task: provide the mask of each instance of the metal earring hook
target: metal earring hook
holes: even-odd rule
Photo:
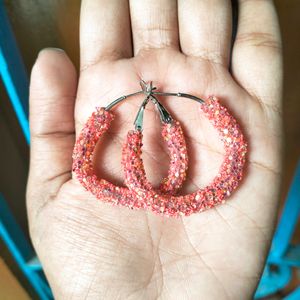
[[[120,97],[113,101],[108,105],[105,108],[106,111],[108,111],[116,105],[123,101],[124,100],[130,97],[138,95],[144,93],[144,91],[140,91],[126,95]]]
[[[135,130],[137,130],[142,131],[143,127],[143,122],[144,112],[145,108],[149,101],[150,95],[148,95],[144,100],[141,106],[140,107],[134,122]]]
[[[155,91],[156,89],[157,88],[153,86],[152,80],[148,83],[144,82],[146,81],[140,80],[140,85],[142,90],[137,92],[122,96],[118,98],[105,107],[106,112],[116,105],[126,99],[140,94],[144,94],[147,96],[155,96],[153,95],[162,96],[174,96],[178,97],[187,98],[195,101],[202,104],[206,102],[202,99],[196,96],[184,93],[177,92],[179,93],[161,92]]]
[[[134,122],[135,130],[137,130],[142,131],[143,127],[143,120],[145,108],[149,101],[150,99],[152,102],[156,107],[159,113],[161,122],[165,124],[168,124],[172,122],[173,120],[172,116],[170,114],[164,106],[158,101],[156,97],[155,97],[151,94],[149,94],[144,100],[141,106],[140,107]]]
[[[178,97],[187,98],[195,101],[202,104],[206,102],[202,99],[196,96],[184,93],[179,93],[181,92],[176,93],[164,92],[153,92],[152,94],[158,95],[161,96],[174,96]]]
[[[159,102],[155,96],[151,95],[151,99],[152,101],[155,105],[159,112],[161,121],[163,123],[171,123],[173,120],[172,116],[170,114],[164,106]]]

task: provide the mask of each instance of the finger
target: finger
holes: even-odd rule
[[[237,82],[248,91],[251,95],[256,96],[258,100],[264,103],[273,105],[279,102],[281,95],[282,68],[281,64],[281,41],[279,27],[276,13],[274,5],[271,1],[267,0],[259,1],[239,1],[239,10],[237,35],[234,43],[232,61],[232,73]]]
[[[61,50],[49,49],[45,49],[40,53],[32,70],[30,88],[30,128],[31,138],[30,169],[28,183],[28,203],[30,210],[35,210],[43,205],[47,200],[55,195],[63,183],[70,179],[72,160],[71,158],[74,141],[74,107],[76,92],[77,81],[75,68],[65,53]]]
[[[84,69],[102,59],[114,59],[130,57],[132,56],[130,21],[128,4],[128,0],[112,0],[108,1],[104,0],[83,0],[81,6],[80,29],[80,45],[81,69]]]
[[[158,1],[148,0],[143,1],[137,0],[130,0],[130,10],[132,31],[134,52],[135,55],[143,49],[164,48],[170,48],[179,49],[178,39],[177,2],[173,0],[162,0]]]
[[[232,17],[230,0],[213,0],[209,1],[189,0],[178,0],[179,33],[182,52],[187,55],[201,58],[210,62],[223,65],[227,67],[229,63],[229,58],[232,28]]]

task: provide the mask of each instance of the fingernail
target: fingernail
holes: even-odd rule
[[[38,57],[45,51],[55,51],[63,53],[65,53],[65,51],[63,49],[59,48],[52,47],[48,47],[46,48],[45,48],[39,51],[38,56]]]

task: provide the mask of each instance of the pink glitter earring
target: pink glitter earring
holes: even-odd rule
[[[186,146],[183,133],[181,128],[179,122],[166,123],[171,117],[164,107],[156,100],[152,99],[153,88],[151,83],[147,84],[141,82],[142,90],[119,98],[114,101],[106,107],[96,108],[84,126],[77,139],[73,152],[73,171],[81,184],[96,197],[103,201],[132,208],[146,208],[147,204],[136,197],[134,193],[127,188],[116,186],[104,179],[99,179],[95,173],[92,160],[95,148],[97,143],[101,137],[109,128],[114,116],[110,109],[125,99],[140,94],[145,94],[147,96],[142,105],[137,116],[135,123],[138,134],[136,135],[137,139],[141,141],[143,113],[146,105],[150,97],[158,109],[163,124],[162,135],[167,144],[170,154],[171,163],[167,178],[163,180],[158,191],[165,194],[174,194],[178,188],[180,188],[186,176],[186,172],[188,165]],[[146,180],[140,179],[141,186],[146,190],[153,187]],[[177,160],[180,155],[181,159]],[[141,148],[141,143],[138,148]],[[180,176],[175,175],[180,173]]]
[[[137,198],[147,202],[152,211],[158,214],[175,217],[182,215],[187,216],[213,207],[225,201],[237,187],[242,177],[247,149],[247,144],[236,120],[228,111],[225,107],[220,104],[216,97],[211,97],[203,103],[200,108],[205,115],[211,122],[214,127],[218,132],[221,139],[224,144],[225,152],[224,160],[217,175],[209,185],[193,193],[182,196],[172,196],[162,195],[156,192],[150,185],[145,185],[149,188],[146,191],[141,183],[147,182],[144,169],[143,162],[141,158],[141,148],[142,144],[140,140],[135,137],[137,133],[129,132],[123,148],[123,163],[125,175],[125,182],[129,189],[135,192]],[[198,101],[199,98],[192,96],[190,98]]]
[[[150,99],[155,104],[159,112],[162,125],[162,136],[167,145],[170,158],[170,165],[167,178],[163,179],[158,191],[158,192],[163,194],[174,195],[182,185],[186,178],[186,173],[188,166],[188,158],[186,145],[182,129],[179,122],[174,120],[172,117],[162,104],[152,95],[145,99],[141,106],[134,122],[135,130],[129,131],[128,135],[131,141],[135,141],[132,143],[139,146],[131,148],[132,151],[137,151],[136,156],[140,159],[135,160],[133,165],[131,160],[123,160],[129,155],[125,153],[127,151],[128,147],[123,147],[122,158],[122,164],[125,169],[131,170],[132,168],[139,169],[141,173],[137,174],[139,177],[135,177],[135,181],[139,184],[142,189],[150,190],[154,189],[147,179],[141,158],[141,152],[143,133],[142,135],[144,111]],[[132,174],[133,177],[136,174]]]

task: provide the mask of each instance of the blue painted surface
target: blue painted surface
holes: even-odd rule
[[[292,276],[292,272],[291,268],[285,265],[273,265],[267,264],[265,267],[264,271],[257,290],[255,295],[255,299],[259,299],[266,296],[273,294],[282,289],[290,282]]]
[[[285,256],[284,257],[284,263],[289,266],[294,267],[300,268],[300,245],[290,245],[286,252]]]
[[[33,270],[40,271],[42,271],[42,267],[40,262],[38,258],[36,257],[38,256],[33,256],[32,258],[27,261],[27,266]]]
[[[291,276],[291,268],[300,268],[300,245],[291,245],[291,241],[300,216],[300,162],[299,162],[292,182],[288,194],[277,228],[273,237],[272,244],[265,269],[257,290],[255,295],[255,299],[267,296],[276,292],[284,288],[289,283]],[[294,299],[300,299],[300,298],[291,298]]]
[[[33,268],[31,265],[32,260],[35,259],[36,260],[34,251],[26,239],[22,231],[11,213],[3,196],[0,193],[0,237],[4,242],[21,270],[24,274],[31,285],[39,296],[41,300],[46,300],[53,299],[50,289],[46,282],[42,273],[40,273],[40,268]]]
[[[286,297],[285,296],[284,300],[299,300],[300,298],[300,287],[299,287],[292,292]]]
[[[281,259],[286,253],[288,249],[291,239],[293,235],[299,218],[300,212],[300,162],[299,162],[292,182],[289,191],[287,198],[280,220],[279,224],[276,230],[273,238],[271,250],[269,258],[269,262],[275,262]]]
[[[26,71],[15,40],[2,0],[0,0],[0,75],[23,132],[26,140],[29,145],[30,139],[28,117],[28,99],[29,83]],[[41,265],[35,254],[30,244],[26,239],[24,234],[11,213],[3,196],[0,193],[0,239],[2,239],[21,270],[41,300],[48,300],[53,299],[52,293],[42,271]]]
[[[28,117],[28,90],[29,82],[27,74],[21,57],[4,7],[3,1],[0,0],[0,75],[1,77],[19,122],[24,134],[26,140],[29,145],[30,139]]]

